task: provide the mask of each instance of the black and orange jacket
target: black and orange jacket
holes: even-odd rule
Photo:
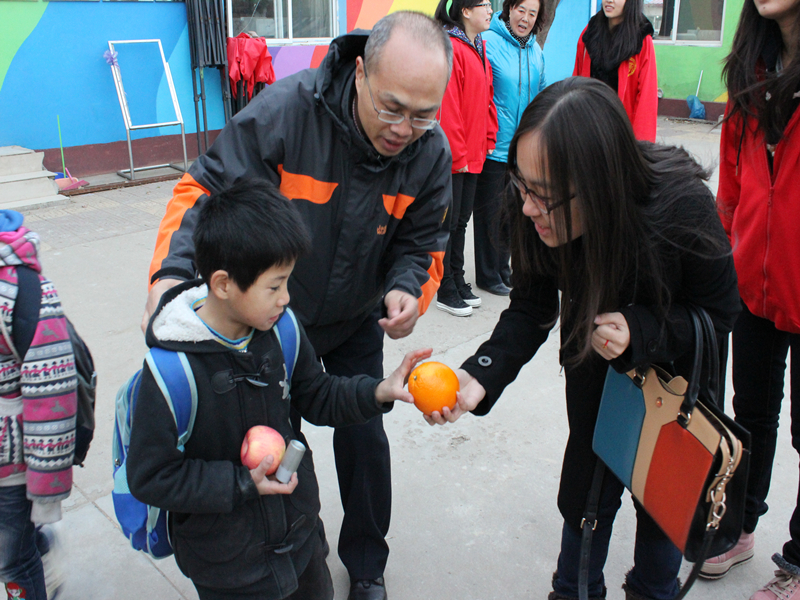
[[[280,187],[281,192],[296,204],[311,232],[314,247],[311,255],[298,260],[289,284],[292,306],[319,355],[333,349],[350,336],[389,290],[397,289],[419,297],[420,313],[425,311],[439,286],[447,233],[441,226],[451,199],[450,175],[451,155],[446,138],[439,127],[426,133],[395,157],[383,157],[357,133],[351,116],[354,93],[355,58],[362,54],[369,32],[357,31],[334,39],[320,68],[306,70],[280,80],[259,93],[251,103],[228,123],[205,155],[199,157],[177,185],[160,227],[150,272],[151,283],[164,277],[187,280],[194,277],[192,232],[202,203],[210,193],[218,192],[242,180],[261,177]]]

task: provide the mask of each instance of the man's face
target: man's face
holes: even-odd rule
[[[412,127],[410,119],[435,119],[447,85],[448,71],[443,50],[422,47],[398,27],[386,43],[376,64],[367,73],[362,56],[357,58],[356,74],[357,108],[360,121],[364,132],[377,151],[383,156],[394,156],[423,135],[425,130]],[[406,117],[401,123],[391,124],[380,121],[376,109],[395,113]]]

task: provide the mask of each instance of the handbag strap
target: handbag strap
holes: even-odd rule
[[[708,528],[705,533],[702,547],[699,555],[686,581],[681,587],[678,595],[673,598],[673,600],[682,600],[688,593],[690,589],[698,577],[705,561],[710,551],[713,540],[717,532],[716,528]]]
[[[583,519],[581,523],[582,537],[580,553],[579,582],[579,600],[588,600],[588,587],[589,565],[593,533],[597,525],[597,516],[603,480],[606,468],[602,460],[597,459],[590,491],[588,497]]]
[[[703,308],[689,304],[687,308],[694,334],[695,347],[692,372],[689,379],[687,388],[678,418],[679,424],[686,428],[689,422],[700,391],[705,352],[704,340],[708,338],[709,362],[713,378],[718,381],[719,376],[716,337],[709,316]],[[713,392],[716,393],[717,386],[713,386]],[[709,327],[711,331],[709,335],[707,331]],[[710,392],[712,386],[708,385]]]

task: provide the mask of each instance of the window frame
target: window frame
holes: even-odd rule
[[[689,46],[704,47],[722,47],[724,43],[725,20],[728,7],[728,0],[723,0],[723,8],[721,18],[720,40],[677,40],[678,30],[678,23],[680,12],[681,0],[674,0],[673,17],[673,21],[670,39],[658,38],[655,34],[652,39],[655,45]]]
[[[339,0],[326,0],[330,8],[330,24],[332,33],[332,37],[317,37],[313,38],[293,36],[293,28],[292,5],[294,1],[303,1],[301,0],[286,0],[288,13],[286,20],[288,25],[287,29],[289,33],[289,38],[265,38],[270,46],[290,46],[313,45],[329,45],[339,34]],[[234,37],[233,30],[232,0],[226,0],[227,20],[227,25],[228,37]],[[283,0],[266,0],[274,2],[276,9],[276,13],[283,13]]]

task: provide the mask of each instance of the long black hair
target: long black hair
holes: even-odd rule
[[[580,249],[570,242],[549,249],[540,239],[531,220],[522,214],[520,194],[509,184],[503,209],[510,220],[513,276],[515,285],[524,289],[538,276],[557,277],[561,291],[560,318],[566,334],[562,347],[570,350],[563,359],[570,363],[580,362],[592,353],[591,339],[596,315],[616,311],[629,302],[646,300],[663,317],[672,302],[664,262],[669,254],[690,245],[698,255],[722,256],[731,252],[721,228],[711,194],[703,182],[709,174],[682,149],[637,141],[622,103],[612,89],[593,78],[571,77],[548,87],[525,110],[509,148],[507,169],[516,172],[518,151],[533,152],[548,180],[546,195],[563,206],[553,209],[551,224],[561,240],[572,240],[572,217],[581,219]],[[697,202],[685,202],[689,195]],[[575,206],[568,200],[575,196]]]
[[[440,0],[433,17],[444,26],[449,27],[457,27],[463,30],[464,29],[462,9],[470,9],[488,0],[451,0]],[[451,4],[448,12],[447,8],[448,2]]]
[[[773,71],[766,72],[766,60],[774,61],[784,47],[780,29],[776,21],[762,17],[758,12],[753,0],[745,0],[730,54],[726,58],[723,74],[732,106],[727,118],[737,114],[757,117],[759,127],[764,133],[769,143],[777,143],[781,138],[795,106],[793,95],[800,90],[800,10],[794,24],[794,59],[779,76]],[[768,93],[771,100],[766,100]]]
[[[643,0],[626,0],[623,10],[621,22],[611,30],[606,14],[601,10],[592,17],[583,36],[583,40],[593,64],[597,64],[601,68],[607,70],[616,70],[620,63],[639,53],[645,36],[654,34],[652,26],[643,13]]]
[[[548,0],[539,0],[539,9],[537,13],[536,20],[531,32],[532,35],[536,35],[543,29],[547,22],[548,18]],[[502,7],[502,11],[499,17],[502,20],[507,23],[509,22],[509,13],[521,4],[525,0],[504,0]]]

